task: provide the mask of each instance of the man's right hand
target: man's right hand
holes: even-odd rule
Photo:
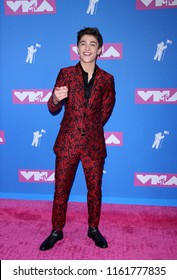
[[[59,102],[68,97],[68,88],[66,86],[63,86],[59,87],[55,87],[53,94],[53,101],[56,106]]]

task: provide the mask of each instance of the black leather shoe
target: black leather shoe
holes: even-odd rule
[[[61,231],[53,230],[47,239],[41,244],[40,249],[41,250],[43,251],[51,249],[55,244],[58,241],[62,239],[63,239],[63,232]]]
[[[88,232],[88,237],[92,239],[94,242],[95,240],[95,245],[98,247],[103,248],[107,248],[108,246],[106,239],[105,239],[99,231],[98,228],[93,228],[89,227]]]

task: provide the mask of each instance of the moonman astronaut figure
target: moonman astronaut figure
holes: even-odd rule
[[[161,61],[164,50],[167,48],[167,44],[166,46],[164,42],[160,42],[162,43],[158,43],[157,46],[156,55],[155,53],[154,60],[156,60]]]
[[[35,48],[32,44],[29,48],[28,46],[28,52],[26,60],[26,62],[27,64],[29,61],[30,65],[33,61],[33,57],[35,52],[37,52],[37,48]]]
[[[87,14],[91,13],[89,14],[93,15],[94,14],[96,2],[97,3],[100,1],[98,0],[90,0],[89,3],[87,11]]]
[[[42,136],[42,132],[41,134],[39,131],[37,131],[33,133],[33,140],[31,145],[37,147],[38,147],[39,141],[39,140]]]
[[[88,227],[87,236],[92,239],[97,247],[104,248],[108,247],[107,241],[100,232],[98,228],[100,219],[102,195],[102,178],[106,154],[106,147],[103,128],[112,113],[115,102],[115,94],[114,77],[109,73],[98,67],[96,63],[97,57],[101,55],[103,42],[102,36],[97,28],[86,27],[77,33],[77,47],[80,60],[76,65],[64,68],[60,70],[51,96],[48,101],[48,105],[49,111],[55,115],[60,112],[63,105],[65,110],[63,118],[60,124],[60,128],[54,146],[54,151],[56,155],[55,176],[55,189],[52,214],[52,229],[51,233],[45,241],[41,244],[40,249],[42,251],[51,249],[57,241],[63,239],[63,230],[66,220],[67,204],[72,185],[79,162],[81,161],[83,167],[87,188]],[[72,236],[77,233],[71,232]]]
[[[160,145],[161,141],[165,136],[160,132],[155,134],[155,138],[153,143],[152,148],[158,149]]]

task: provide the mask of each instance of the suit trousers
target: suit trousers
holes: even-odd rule
[[[100,216],[101,206],[102,192],[101,188],[102,184],[102,179],[104,163],[105,159],[102,157],[98,159],[92,159],[89,155],[85,154],[84,150],[80,150],[71,156],[63,155],[56,155],[55,178],[55,188],[53,205],[52,216],[52,223],[53,229],[58,230],[62,230],[66,222],[67,206],[68,201],[71,189],[77,169],[79,162],[81,161],[83,167],[87,188],[87,196],[88,218],[88,225],[93,228],[98,227]]]

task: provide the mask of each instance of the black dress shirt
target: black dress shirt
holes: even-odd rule
[[[84,96],[86,100],[86,106],[87,108],[89,97],[90,99],[91,94],[91,90],[94,83],[95,75],[97,66],[95,64],[95,68],[91,79],[88,82],[88,73],[84,71],[84,70],[80,64],[82,71],[83,75],[84,87]]]

